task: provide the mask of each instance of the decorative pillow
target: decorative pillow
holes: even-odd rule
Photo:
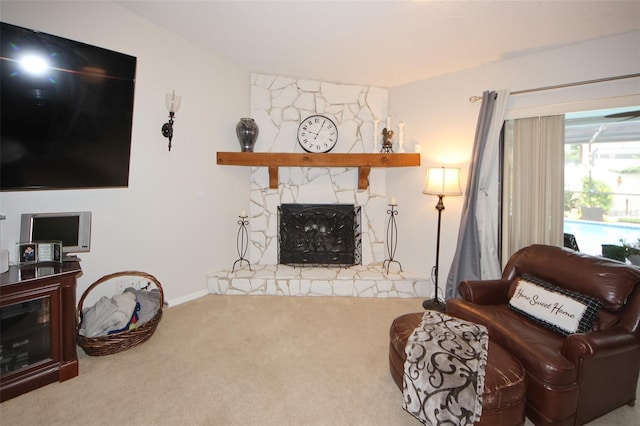
[[[563,335],[590,331],[594,320],[603,304],[599,299],[559,287],[524,273],[518,281],[514,292],[509,302],[509,307],[534,321]]]

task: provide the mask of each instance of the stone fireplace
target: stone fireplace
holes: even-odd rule
[[[353,205],[335,204],[282,204],[278,210],[279,225],[278,250],[279,264],[285,264],[295,266],[352,266],[361,263],[361,239],[360,208]]]
[[[418,277],[396,270],[387,275],[381,265],[385,258],[386,215],[388,200],[386,185],[386,170],[377,168],[370,169],[368,188],[358,190],[358,169],[346,167],[279,167],[278,188],[269,189],[269,175],[266,167],[251,167],[251,179],[249,211],[249,258],[253,270],[247,268],[234,272],[221,271],[209,277],[209,292],[217,294],[314,295],[333,296],[380,297],[404,297],[429,296],[431,287],[425,278]],[[255,152],[304,152],[297,142],[296,133],[300,120],[312,114],[325,114],[336,122],[340,138],[332,153],[374,153],[374,120],[387,116],[388,90],[375,87],[339,84],[252,73],[251,92],[251,114],[260,128],[259,138],[254,148]],[[335,259],[335,265],[325,259],[317,259],[311,246],[307,246],[302,252],[303,259],[287,259],[283,262],[278,251],[279,241],[280,205],[344,205],[357,206],[359,217],[359,249],[354,260]],[[317,239],[313,244],[329,251],[334,247]],[[301,234],[320,230],[299,225]],[[299,269],[298,264],[307,264]]]

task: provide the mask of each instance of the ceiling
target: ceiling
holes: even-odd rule
[[[565,116],[565,143],[570,144],[580,144],[614,142],[640,142],[640,107],[630,107],[572,113]]]
[[[254,72],[353,84],[371,85],[388,88],[505,59],[640,29],[640,1],[583,0],[510,1],[486,0],[464,1],[407,1],[403,0],[387,1],[171,1],[124,1],[116,2],[135,13],[205,47],[212,52]]]

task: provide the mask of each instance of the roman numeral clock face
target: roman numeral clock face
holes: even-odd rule
[[[337,142],[338,138],[338,131],[334,122],[326,116],[320,115],[312,115],[300,123],[297,135],[299,143],[304,150],[311,153],[325,153],[333,149]]]

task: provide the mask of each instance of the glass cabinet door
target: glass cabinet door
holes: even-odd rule
[[[50,312],[52,303],[56,303],[58,298],[56,292],[50,292],[0,307],[0,375],[6,375],[32,365],[56,359],[55,350],[56,345],[53,340],[53,331]]]

